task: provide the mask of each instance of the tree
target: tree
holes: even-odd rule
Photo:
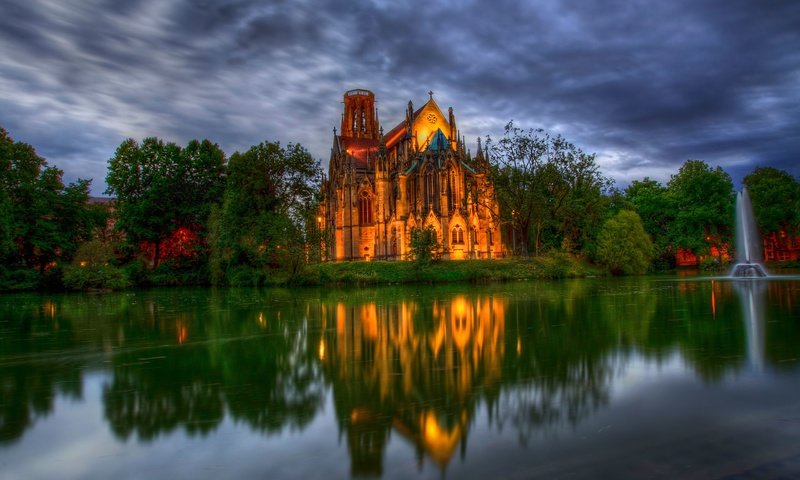
[[[236,152],[232,155],[228,166],[227,185],[222,206],[214,212],[211,236],[212,255],[211,260],[212,278],[215,283],[238,282],[234,277],[237,271],[251,276],[249,280],[243,279],[241,283],[262,283],[270,269],[284,268],[291,274],[297,273],[305,262],[306,233],[311,228],[305,224],[313,218],[318,199],[321,167],[300,144],[290,144],[284,148],[278,143],[264,142],[243,153]]]
[[[545,246],[564,248],[570,251],[582,249],[592,241],[593,234],[602,219],[603,192],[611,186],[611,181],[600,174],[594,155],[587,154],[560,136],[553,137],[541,130],[522,130],[510,122],[506,125],[503,137],[497,143],[488,138],[486,148],[490,163],[489,176],[498,200],[500,210],[493,213],[500,222],[508,225],[522,242],[523,255],[531,251],[538,255]]]
[[[729,175],[720,167],[712,168],[701,160],[687,160],[681,167],[678,173],[672,176],[667,186],[675,211],[675,216],[669,231],[670,241],[674,246],[687,248],[698,254],[710,254],[714,246],[717,252],[721,252],[723,246],[731,244],[733,232],[734,202],[733,184]]]
[[[640,217],[646,232],[652,236],[654,247],[654,255],[661,267],[669,267],[674,265],[674,257],[675,253],[670,242],[670,229],[676,213],[673,197],[669,195],[668,189],[655,180],[646,177],[642,180],[634,180],[625,191],[625,198],[633,207]]]
[[[108,185],[106,193],[116,196],[117,228],[125,232],[128,242],[137,247],[142,242],[153,243],[152,265],[157,266],[161,256],[161,244],[179,228],[188,228],[204,234],[212,205],[221,197],[224,186],[225,155],[217,145],[207,140],[199,141],[193,140],[183,149],[173,143],[166,143],[154,137],[143,139],[141,145],[132,139],[125,140],[118,148],[114,157],[110,159],[106,181]]]
[[[653,246],[649,236],[645,231],[642,221],[638,214],[629,210],[623,210],[604,223],[598,237],[597,256],[599,262],[604,265],[614,274],[645,274],[652,262]]]
[[[4,129],[0,128],[0,259],[5,266],[24,269],[35,268],[41,273],[55,262],[69,261],[79,244],[89,239],[96,219],[87,208],[90,180],[81,180],[65,186],[62,179],[63,172],[47,163],[30,145],[14,141]]]
[[[429,264],[434,258],[440,247],[436,230],[431,226],[425,227],[412,227],[410,231],[410,254],[412,258],[417,266],[424,266]]]
[[[554,143],[565,157],[558,163],[566,190],[560,217],[560,226],[561,248],[568,252],[590,252],[594,247],[597,233],[604,220],[609,202],[608,194],[612,193],[613,181],[602,175],[595,161],[595,154],[585,154],[574,146],[558,138],[565,144],[561,147],[559,142]]]
[[[787,172],[770,167],[758,167],[751,173],[744,177],[744,184],[747,186],[760,232],[764,235],[774,232],[786,232],[791,238],[800,234],[800,183]]]

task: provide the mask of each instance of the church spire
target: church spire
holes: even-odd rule
[[[448,120],[450,127],[449,138],[451,142],[451,148],[457,151],[458,147],[458,143],[456,123],[452,107],[448,107]]]
[[[477,150],[475,160],[475,164],[478,171],[484,172],[488,171],[488,163],[482,147],[480,136],[477,139]]]

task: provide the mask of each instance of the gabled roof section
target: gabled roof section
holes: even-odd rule
[[[339,136],[339,142],[342,150],[349,156],[354,158],[356,167],[357,168],[367,169],[369,166],[369,158],[374,158],[377,154],[378,149],[380,145],[380,141],[375,139],[344,137]]]
[[[386,145],[390,149],[403,138],[406,131],[407,125],[407,120],[403,120],[391,130],[386,134],[384,135],[383,139]],[[412,122],[414,121],[424,108],[424,106],[415,111],[412,115]]]
[[[416,135],[417,147],[421,150],[427,149],[435,133],[440,130],[445,137],[447,146],[451,148],[451,140],[448,136],[451,130],[448,118],[441,110],[435,101],[431,98],[421,107],[414,112],[411,119],[412,124],[411,129],[412,135]],[[401,122],[388,132],[383,138],[389,150],[402,140],[406,138],[408,123],[407,119]]]

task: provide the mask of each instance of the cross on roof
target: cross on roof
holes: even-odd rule
[[[431,100],[432,98],[432,96],[434,92],[432,91],[429,91],[428,93]]]

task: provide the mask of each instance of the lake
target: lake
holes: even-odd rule
[[[756,281],[667,277],[646,277],[478,285],[412,286],[353,289],[168,289],[106,294],[17,294],[0,296],[0,479],[61,479],[346,478],[796,478],[800,473],[800,280]]]

